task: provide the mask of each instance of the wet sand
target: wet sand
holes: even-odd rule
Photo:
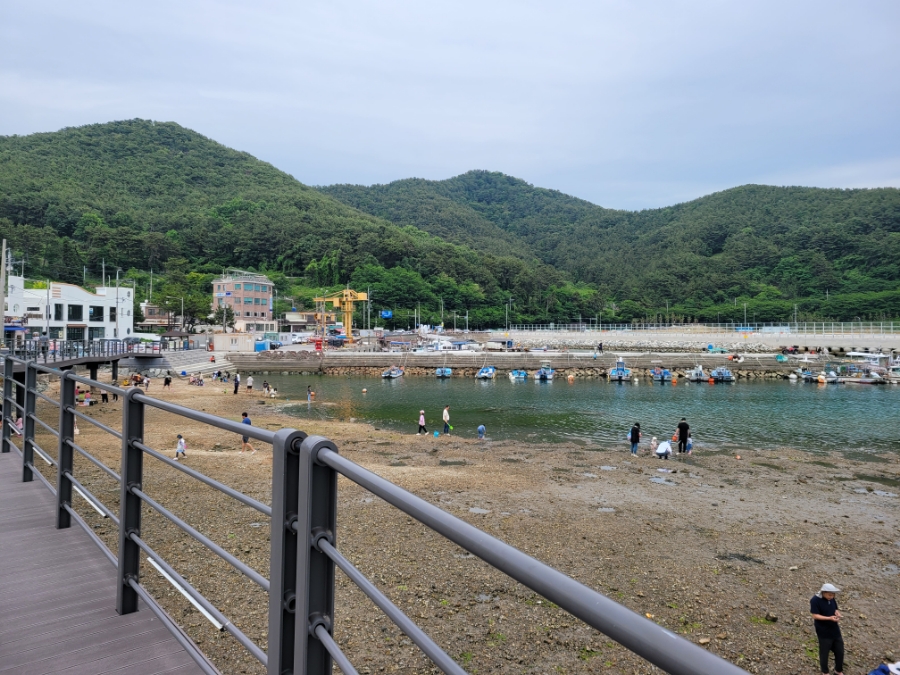
[[[849,674],[869,672],[885,657],[900,658],[900,461],[897,456],[870,456],[871,461],[848,460],[836,452],[814,455],[787,448],[736,456],[718,451],[665,462],[645,453],[634,459],[624,446],[592,447],[423,436],[378,430],[364,423],[301,422],[280,412],[281,403],[219,385],[197,388],[177,380],[169,392],[155,379],[149,394],[236,420],[246,410],[257,427],[295,427],[334,439],[345,456],[425,499],[755,673],[815,673],[815,640],[807,602],[824,581],[839,585]],[[483,673],[563,672],[648,673],[660,671],[346,480],[340,480],[338,548],[468,670]],[[268,577],[268,524],[264,517],[149,459],[145,491]],[[147,509],[143,537],[265,649],[266,594]],[[187,438],[189,465],[267,503],[272,466],[270,449],[262,443],[256,455],[239,454],[240,438],[150,410],[146,438],[149,445],[172,453],[178,432]],[[432,664],[338,572],[335,635],[361,673],[434,672]],[[264,672],[231,637],[218,633],[146,564],[143,580],[225,673]],[[79,442],[117,470],[119,442],[82,422]],[[74,472],[112,508],[118,506],[117,487],[81,458]],[[88,414],[119,429],[120,403],[92,407]],[[110,543],[114,530],[78,499],[76,506]],[[41,402],[38,414],[52,421],[56,410]],[[53,438],[37,436],[42,447],[53,448]]]

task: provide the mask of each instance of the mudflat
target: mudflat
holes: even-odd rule
[[[633,458],[625,445],[594,447],[415,435],[415,411],[411,412],[410,434],[379,430],[365,423],[303,422],[281,412],[284,402],[210,383],[201,389],[178,379],[168,391],[155,379],[148,394],[238,421],[245,410],[257,427],[292,427],[333,438],[344,456],[754,673],[813,673],[818,666],[808,600],[825,581],[839,586],[849,673],[870,671],[885,658],[900,659],[900,457],[888,454],[843,456],[839,447],[816,455],[787,448],[742,455],[712,451],[662,462],[647,451]],[[470,673],[645,673],[660,672],[612,641],[343,478],[340,483],[337,547]],[[268,577],[269,523],[264,516],[148,457],[144,491]],[[265,650],[267,594],[146,507],[141,536]],[[145,441],[173,457],[177,433],[187,440],[186,464],[268,504],[272,467],[270,446],[255,443],[256,454],[240,453],[240,437],[149,409]],[[338,571],[335,636],[360,672],[436,673],[431,662]],[[228,634],[219,633],[147,563],[141,579],[225,674],[265,672]],[[118,471],[119,441],[82,421],[78,443]],[[118,485],[79,456],[74,474],[113,510],[118,509]],[[116,530],[76,496],[76,508],[114,550]],[[117,429],[121,426],[121,401],[81,409],[88,415]],[[58,410],[40,400],[37,415],[54,424]],[[36,440],[53,454],[55,439],[44,432]],[[57,397],[52,382],[46,394]]]

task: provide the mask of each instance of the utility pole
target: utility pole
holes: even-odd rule
[[[747,302],[743,303],[744,307],[744,325],[746,328],[747,324]]]
[[[107,286],[107,279],[105,273],[105,259],[103,259],[102,262],[102,269],[101,282],[103,286]]]
[[[469,322],[468,324],[469,318],[469,312],[467,308],[466,315],[466,330],[468,333],[469,326]]]
[[[152,301],[152,296],[153,276],[153,272],[151,267],[150,274],[150,279],[149,292],[148,303]]]
[[[0,255],[0,260],[2,260],[2,264],[0,264],[0,313],[2,313],[3,321],[3,343],[5,344],[6,337],[5,332],[5,315],[6,293],[7,288],[6,283],[6,268],[7,246],[7,241],[4,237],[2,241],[2,255]]]
[[[114,338],[119,338],[119,316],[120,312],[119,297],[119,273],[121,269],[117,268],[116,273],[116,318],[114,334]]]

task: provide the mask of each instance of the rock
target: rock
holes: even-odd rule
[[[722,632],[718,634],[717,633],[716,638],[720,640],[723,640],[728,638],[728,634],[726,632]]]
[[[789,571],[794,571],[798,570],[798,566],[790,566],[789,569]]]
[[[711,642],[711,638],[702,638],[697,641],[701,645],[707,645]]]
[[[778,616],[771,612],[767,612],[765,615],[765,620],[773,623],[778,621]]]

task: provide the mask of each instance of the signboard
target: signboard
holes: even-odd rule
[[[380,315],[382,319],[390,319],[394,316],[392,310],[381,310]]]

